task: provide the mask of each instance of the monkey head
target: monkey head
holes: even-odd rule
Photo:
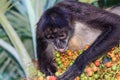
[[[53,44],[55,49],[58,51],[63,52],[68,48],[68,43],[73,30],[72,28],[72,24],[70,24],[70,18],[66,16],[70,15],[66,12],[58,8],[56,8],[52,9],[54,8],[50,9],[46,11],[45,12],[43,16],[42,14],[42,16],[39,23],[38,24],[38,29],[42,32],[45,39],[49,42]]]

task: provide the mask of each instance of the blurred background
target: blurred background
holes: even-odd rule
[[[35,32],[36,24],[40,17],[43,12],[44,11],[60,1],[62,0],[0,0],[0,80],[20,80],[20,78],[25,77],[26,77],[27,72],[26,69],[25,64],[36,59],[37,59],[36,53]],[[107,8],[115,5],[119,5],[120,4],[120,0],[79,0],[79,1],[88,3],[93,5],[97,7],[103,8]]]

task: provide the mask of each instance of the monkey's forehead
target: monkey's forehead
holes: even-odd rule
[[[55,10],[54,12],[54,8],[50,8],[52,9],[49,9],[43,13],[43,14],[40,19],[38,23],[38,27],[39,26],[42,28],[49,26],[53,27],[57,27],[55,26],[62,28],[64,26],[68,26],[69,25],[68,22],[69,24],[67,17],[64,16],[67,15],[63,12],[55,9]],[[52,10],[52,11],[51,12],[51,10]],[[64,14],[61,14],[62,13]]]

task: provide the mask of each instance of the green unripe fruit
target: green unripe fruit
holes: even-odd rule
[[[60,57],[60,53],[58,52],[56,52],[56,57],[59,58]]]
[[[62,62],[63,61],[58,61],[57,63],[59,66]]]
[[[70,62],[69,66],[70,64],[70,67],[73,63],[74,62]]]
[[[115,64],[114,67],[113,65],[111,69],[114,71],[116,71],[117,70],[117,66]]]
[[[93,80],[92,77],[89,77],[88,80]]]
[[[80,75],[80,78],[86,77],[85,76],[84,72],[83,74]]]
[[[58,76],[60,75],[59,72],[56,72],[55,75]]]
[[[100,76],[98,74],[94,74],[94,78],[96,79]]]
[[[58,62],[62,60],[60,58],[56,58],[56,62]]]
[[[79,50],[79,54],[82,54],[83,50]]]
[[[83,79],[86,80],[87,80],[87,79],[86,75]]]
[[[40,72],[38,72],[38,76],[41,77],[43,74]]]
[[[60,64],[60,68],[64,68],[64,65],[62,64]]]

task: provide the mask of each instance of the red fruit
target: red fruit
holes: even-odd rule
[[[84,70],[87,72],[85,73],[90,72],[93,70],[89,67],[88,67]]]
[[[96,60],[94,63],[97,67],[100,66],[100,60]]]
[[[95,65],[92,69],[94,72],[98,71],[98,69]]]
[[[115,56],[117,60],[119,57],[119,55],[117,54]]]
[[[49,76],[48,75],[47,80],[57,80],[55,76]]]
[[[120,80],[120,75],[116,75],[115,78],[115,79]]]
[[[118,59],[116,57],[112,57],[112,61],[114,62]]]
[[[37,79],[39,80],[44,80],[44,77],[40,77],[40,78]]]
[[[73,80],[81,80],[79,79],[81,78],[77,77]]]
[[[87,72],[87,76],[92,76],[93,72],[92,71],[88,71],[90,72]]]
[[[107,62],[106,61],[105,66],[109,68],[110,67],[112,66],[112,62]]]
[[[120,59],[120,52],[118,55]]]
[[[72,52],[68,52],[67,55],[70,56],[72,55]]]
[[[111,53],[109,52],[108,54],[110,57],[114,57],[115,55],[112,51]]]
[[[89,47],[89,45],[85,45],[84,50],[87,50]]]

